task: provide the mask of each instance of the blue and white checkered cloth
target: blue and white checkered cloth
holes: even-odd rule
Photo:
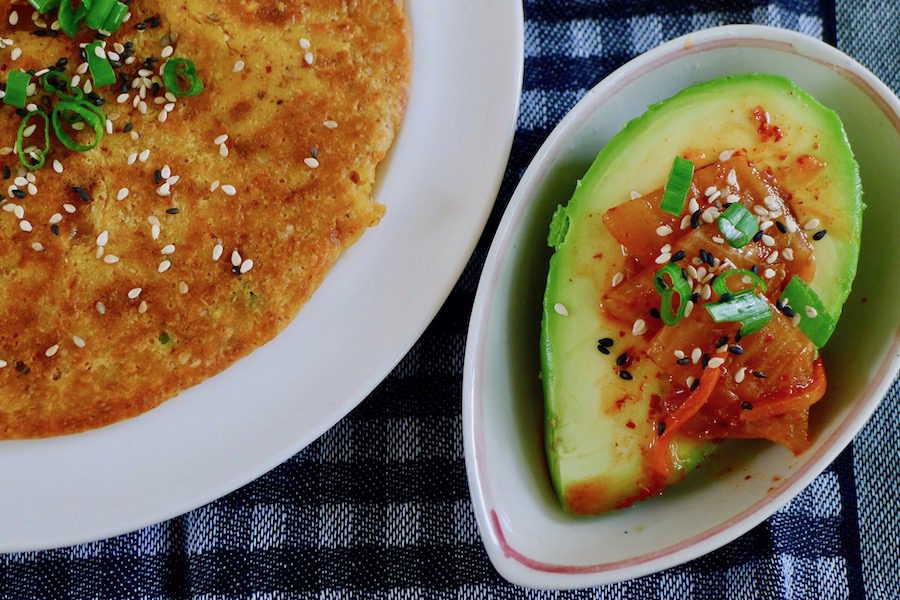
[[[617,585],[565,594],[521,590],[501,580],[489,563],[479,538],[467,491],[460,417],[461,369],[468,318],[479,273],[499,217],[523,171],[551,129],[585,91],[624,62],[666,40],[700,28],[728,23],[760,23],[796,29],[837,45],[874,70],[896,92],[900,87],[900,2],[798,0],[773,2],[711,0],[690,2],[533,0],[526,2],[526,61],[523,103],[509,169],[488,228],[462,278],[428,331],[386,381],[357,409],[315,443],[267,475],[224,498],[171,521],[113,539],[52,551],[0,556],[0,598],[315,598],[375,597],[508,598],[823,599],[900,597],[900,438],[895,427],[900,388],[897,383],[859,438],[801,495],[767,521],[724,548],[670,571]]]

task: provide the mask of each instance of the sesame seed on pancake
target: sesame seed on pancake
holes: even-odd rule
[[[98,427],[140,414],[222,370],[273,337],[291,321],[344,250],[380,219],[385,209],[372,198],[375,170],[394,140],[406,103],[411,62],[409,28],[398,0],[180,0],[132,0],[130,19],[105,42],[127,79],[92,92],[102,97],[107,131],[97,148],[81,153],[69,151],[52,136],[46,165],[31,176],[22,168],[13,147],[22,118],[12,106],[0,105],[0,167],[3,171],[0,214],[0,439],[52,436]],[[64,35],[32,35],[51,27],[24,2],[14,2],[0,11],[0,82],[13,70],[39,71],[66,59],[65,74],[83,86],[92,77],[80,67],[79,45],[93,41],[94,32],[83,29],[75,40]],[[157,73],[169,55],[193,60],[206,90],[196,97],[167,97]],[[41,84],[27,102],[44,106]],[[37,132],[25,144],[43,145],[41,120]]]

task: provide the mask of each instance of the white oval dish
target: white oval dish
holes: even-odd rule
[[[900,180],[895,158],[900,154],[900,100],[863,66],[829,45],[795,32],[759,26],[725,26],[697,32],[667,43],[629,62],[591,90],[555,128],[525,173],[505,213],[487,259],[478,290],[468,336],[463,388],[464,441],[469,484],[481,535],[493,565],[509,581],[530,587],[565,588],[592,586],[628,579],[671,567],[718,548],[749,530],[785,504],[824,470],[866,422],[889,387],[900,366],[900,280],[896,276],[900,253],[896,239],[900,218],[895,199]],[[774,444],[751,442],[724,444],[708,464],[662,496],[598,518],[572,518],[560,510],[547,476],[543,455],[543,395],[538,377],[541,304],[550,252],[546,245],[546,230],[555,206],[568,201],[575,183],[609,139],[650,104],[671,96],[684,88],[722,75],[762,71],[785,75],[840,114],[860,166],[866,204],[859,273],[836,332],[824,354],[841,358],[829,361],[829,391],[811,418],[815,444],[799,457]]]
[[[441,307],[467,262],[490,213],[509,157],[522,82],[524,21],[521,0],[440,2],[407,0],[413,32],[413,70],[408,109],[399,135],[379,176],[377,198],[388,208],[384,219],[345,254],[292,324],[272,341],[219,374],[142,416],[83,434],[48,439],[0,443],[0,553],[67,545],[126,532],[182,513],[217,498],[258,477],[306,446],[363,400],[405,354]]]

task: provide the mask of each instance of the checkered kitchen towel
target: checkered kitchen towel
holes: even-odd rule
[[[59,550],[0,557],[0,598],[157,598],[430,597],[469,598],[497,597],[676,598],[900,598],[900,465],[895,424],[900,387],[896,384],[869,425],[850,448],[800,496],[759,527],[719,551],[670,571],[617,585],[569,594],[530,592],[507,584],[494,572],[481,545],[469,501],[462,450],[460,412],[461,370],[467,324],[478,276],[500,214],[525,167],[553,126],[587,89],[630,58],[668,39],[700,28],[727,23],[762,23],[796,29],[838,45],[875,70],[895,91],[900,87],[900,2],[802,0],[773,2],[712,0],[686,3],[566,0],[527,1],[525,95],[510,164],[493,216],[474,256],[443,309],[418,344],[368,400],[315,443],[267,475],[224,498],[174,520],[113,539]]]

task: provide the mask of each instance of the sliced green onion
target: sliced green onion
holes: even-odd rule
[[[64,101],[56,103],[51,114],[51,122],[55,133],[60,142],[69,149],[78,152],[84,152],[96,148],[103,136],[104,120],[92,106],[84,102]],[[60,115],[65,112],[77,114],[80,119],[93,128],[95,136],[90,144],[81,144],[72,138],[60,122]]]
[[[84,20],[87,27],[97,30],[103,28],[108,16],[114,7],[117,0],[92,0]]]
[[[59,6],[61,0],[29,0],[29,2],[36,11],[40,14],[44,14],[49,11]]]
[[[22,165],[27,169],[34,171],[41,169],[45,164],[47,155],[50,150],[50,141],[49,130],[50,120],[45,112],[41,110],[29,112],[23,119],[18,129],[16,141],[16,148],[19,159]],[[44,149],[34,152],[37,156],[36,161],[34,156],[30,153],[25,153],[25,139],[24,132],[28,127],[30,121],[34,116],[38,116],[44,120]]]
[[[677,155],[673,162],[664,191],[661,203],[661,209],[676,216],[680,216],[683,211],[686,198],[690,188],[694,170],[694,163]]]
[[[70,100],[81,101],[84,96],[83,90],[78,87],[71,86],[69,80],[63,75],[54,71],[49,71],[40,77],[42,86],[46,92],[55,94],[60,100]]]
[[[102,47],[98,41],[90,44],[85,48],[86,52],[87,60],[95,88],[110,85],[116,82],[116,75],[109,61],[105,56],[105,51],[102,51],[104,56],[102,57],[97,54],[97,49]],[[95,0],[95,5],[101,0]]]
[[[831,317],[820,299],[812,288],[798,276],[793,276],[782,293],[782,297],[787,299],[788,304],[793,311],[800,316],[799,329],[819,348],[823,347],[831,336],[836,326],[836,321]]]
[[[745,269],[730,269],[717,275],[712,284],[713,291],[720,296],[727,294],[733,295],[739,293],[749,291],[754,291],[757,285],[761,288],[763,292],[767,292],[768,288],[763,279],[757,274],[752,271]],[[743,278],[750,278],[749,282],[742,282],[746,285],[753,284],[753,288],[747,289],[732,290],[727,283],[729,278],[739,275]]]
[[[732,247],[741,248],[747,245],[758,231],[758,223],[756,218],[742,203],[732,203],[717,220],[718,227],[723,236]]]
[[[654,285],[661,298],[660,314],[665,324],[672,327],[683,318],[687,303],[691,296],[691,287],[685,278],[681,268],[675,264],[668,264],[657,272],[654,278]],[[673,294],[678,293],[678,307],[677,311],[673,309]],[[671,286],[666,283],[665,275],[671,282]]]
[[[196,66],[192,61],[182,58],[172,58],[168,60],[163,69],[163,80],[168,91],[179,97],[199,95],[205,89],[202,81],[197,74]],[[188,86],[184,89],[180,85],[181,80],[186,80]]]
[[[24,108],[26,103],[28,87],[32,76],[24,71],[16,70],[9,73],[4,97],[4,103],[19,108]]]
[[[57,19],[60,24],[60,29],[70,37],[74,37],[77,33],[79,26],[81,22],[87,14],[91,3],[89,0],[81,0],[76,2],[76,7],[73,7],[72,0],[61,0],[60,6],[57,15]]]
[[[752,292],[741,292],[724,301],[706,304],[705,308],[716,323],[729,322],[740,322],[742,326],[739,334],[743,336],[756,332],[768,323],[772,316],[767,300]]]
[[[115,33],[119,28],[123,22],[125,17],[128,13],[130,7],[118,0],[115,5],[108,14],[104,24],[101,29],[110,33]]]

